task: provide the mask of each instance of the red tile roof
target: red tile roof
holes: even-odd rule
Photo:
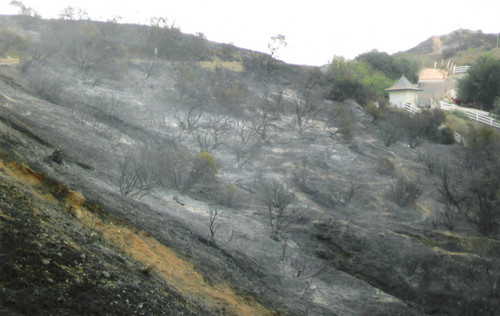
[[[437,69],[431,68],[426,68],[421,71],[419,77],[419,81],[426,80],[444,80],[447,76],[447,72],[443,73],[443,72]]]

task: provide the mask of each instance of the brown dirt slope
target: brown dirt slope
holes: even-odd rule
[[[6,165],[2,163],[0,169],[0,315],[53,315],[96,314],[119,315],[130,314],[145,315],[158,314],[173,315],[184,314],[189,315],[210,314],[210,312],[187,299],[171,288],[154,273],[148,274],[140,262],[132,259],[119,249],[103,239],[98,227],[88,227],[71,215],[55,196],[43,189],[42,183],[49,183],[42,176],[31,171],[26,166],[11,163]]]

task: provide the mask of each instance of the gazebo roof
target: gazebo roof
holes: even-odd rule
[[[403,75],[393,86],[387,89],[384,90],[387,91],[402,91],[407,90],[418,91],[422,91],[422,89],[420,89],[415,85],[413,84]]]

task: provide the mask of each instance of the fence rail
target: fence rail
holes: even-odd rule
[[[467,73],[469,71],[470,67],[471,66],[454,66],[453,69],[453,74]]]
[[[470,118],[475,121],[481,123],[500,129],[500,122],[492,117],[488,115],[481,114],[477,112],[471,111],[455,105],[456,104],[451,104],[440,101],[440,108],[443,110],[449,111],[458,110],[464,113]]]
[[[407,102],[406,101],[403,105],[403,108],[409,111],[414,114],[419,113],[420,111],[419,109],[411,105],[411,103]]]

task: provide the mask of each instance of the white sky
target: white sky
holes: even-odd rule
[[[186,33],[202,32],[209,40],[228,43],[255,50],[266,51],[270,37],[277,34],[284,34],[289,45],[281,51],[279,58],[287,62],[299,64],[320,65],[327,63],[336,55],[353,58],[362,53],[375,49],[391,53],[407,50],[434,35],[442,35],[461,28],[475,30],[481,30],[485,33],[500,33],[500,0],[476,0],[472,1],[454,0],[428,0],[412,1],[390,0],[310,0],[306,1],[280,0],[139,0],[21,0],[24,4],[33,8],[44,18],[56,17],[67,6],[77,7],[87,10],[91,18],[104,20],[121,15],[123,22],[149,24],[149,17],[165,17]],[[11,0],[0,0],[0,14],[16,14],[16,9],[9,4]]]

